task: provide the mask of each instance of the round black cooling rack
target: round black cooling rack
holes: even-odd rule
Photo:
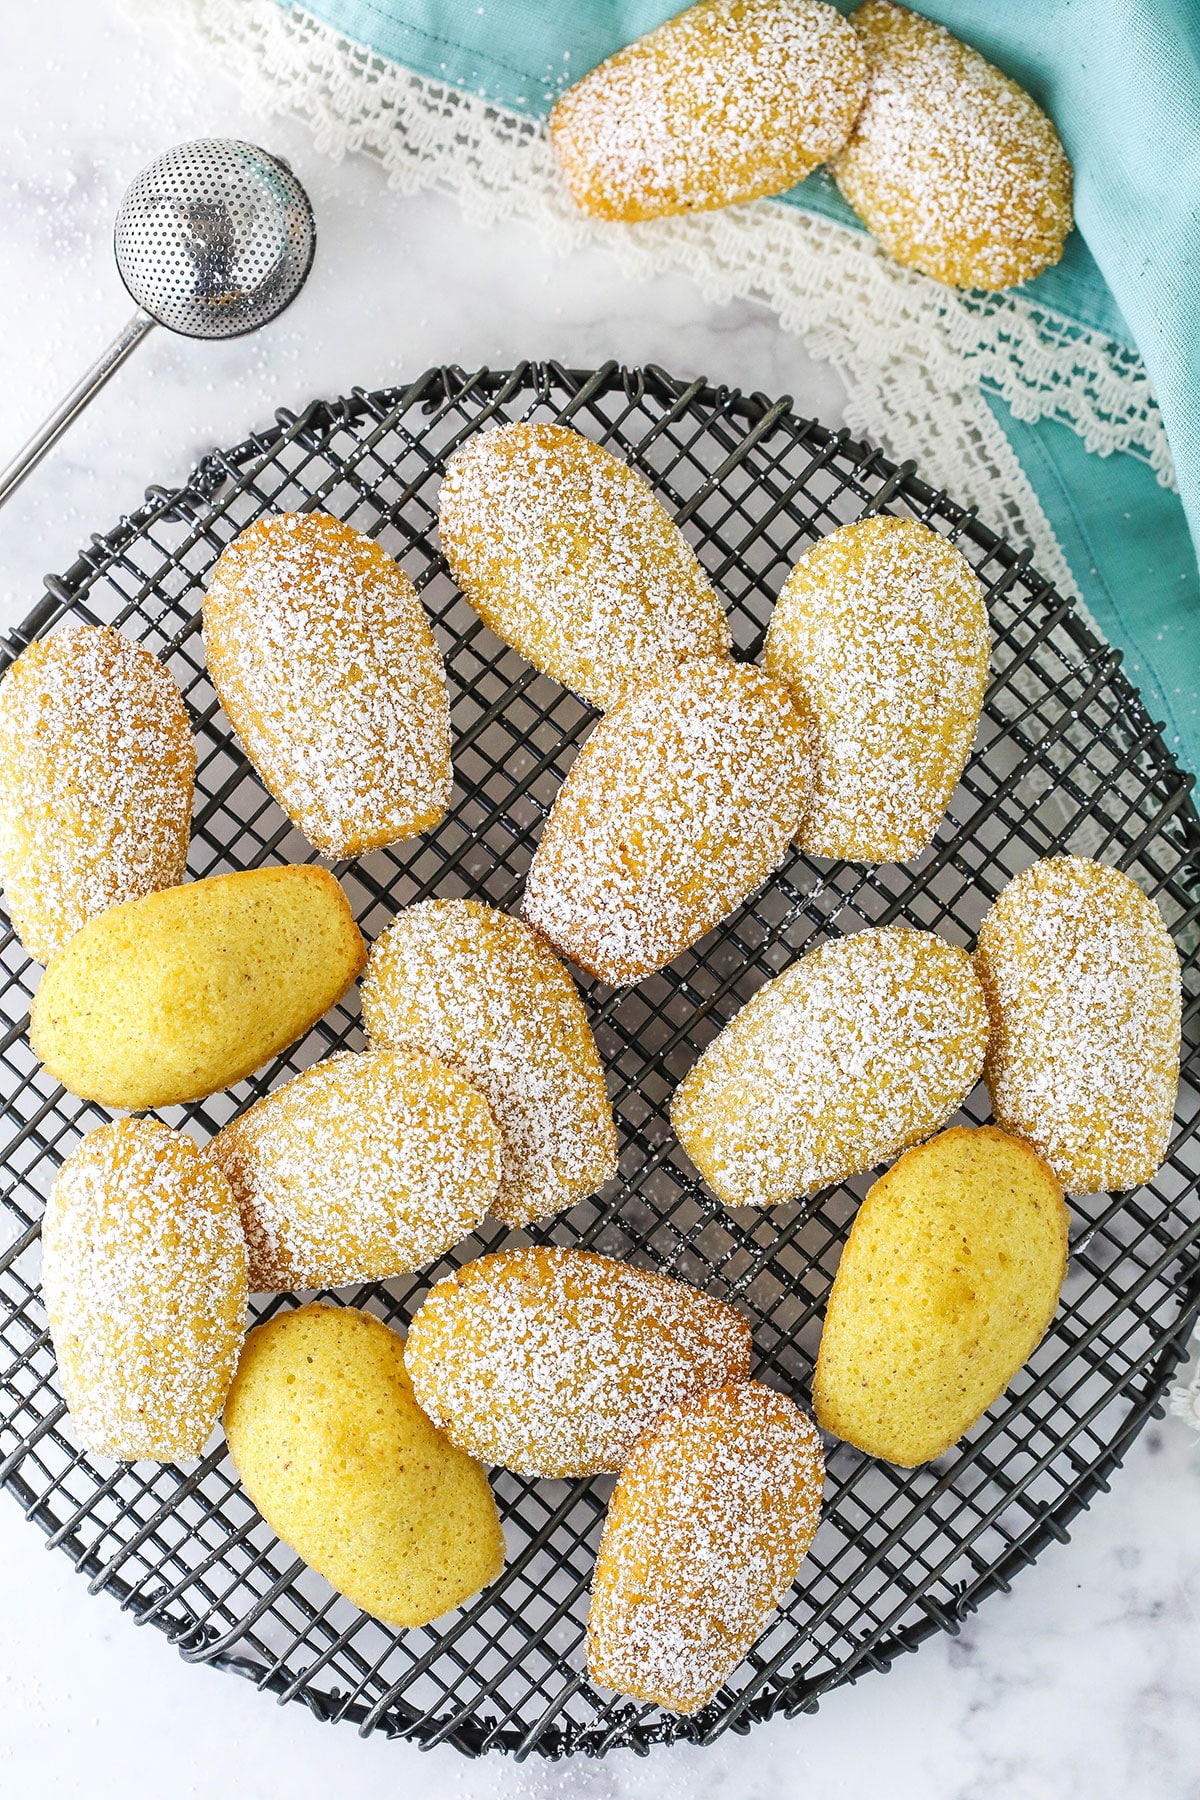
[[[433,832],[337,868],[368,939],[406,905],[428,896],[471,895],[514,910],[541,823],[594,712],[493,639],[454,588],[436,544],[436,494],[447,454],[474,432],[507,419],[566,419],[647,474],[728,602],[739,657],[758,657],[774,599],[798,555],[833,526],[880,510],[916,516],[957,542],[984,580],[994,635],[993,672],[976,749],[933,846],[912,865],[869,868],[794,856],[768,886],[665,972],[627,991],[581,981],[609,1078],[622,1147],[618,1180],[541,1231],[507,1236],[582,1245],[679,1275],[738,1305],[752,1324],[760,1377],[807,1402],[825,1300],[865,1178],[772,1211],[726,1210],[703,1189],[671,1133],[665,1108],[675,1085],[719,1028],[764,980],[824,938],[901,918],[969,946],[983,913],[1013,872],[1059,849],[1096,856],[1131,873],[1160,906],[1185,959],[1185,1062],[1172,1155],[1151,1185],[1074,1203],[1070,1273],[1052,1330],[1005,1395],[956,1448],[933,1465],[906,1473],[830,1444],[826,1512],[813,1549],[776,1620],[706,1711],[686,1721],[592,1688],[582,1655],[590,1576],[611,1481],[540,1482],[494,1473],[509,1550],[504,1574],[474,1602],[425,1629],[396,1633],[350,1606],[271,1534],[243,1493],[220,1441],[192,1468],[110,1464],[79,1451],[60,1393],[38,1287],[40,1214],[59,1162],[107,1115],[58,1088],[27,1048],[27,1012],[38,975],[10,932],[3,940],[3,1198],[0,1214],[0,1481],[92,1584],[167,1634],[187,1660],[224,1666],[326,1718],[462,1751],[556,1755],[714,1736],[814,1706],[824,1692],[959,1624],[988,1593],[1004,1588],[1108,1481],[1144,1422],[1157,1411],[1200,1304],[1199,822],[1179,771],[1119,662],[1018,552],[910,470],[769,400],[610,365],[593,373],[527,363],[506,373],[434,369],[408,387],[318,403],[202,463],[183,489],[159,489],[58,578],[0,658],[0,666],[64,617],[114,624],[150,645],[177,677],[190,707],[200,753],[190,875],[314,858],[247,766],[206,680],[199,622],[204,580],[225,544],[263,512],[321,507],[379,539],[415,579],[445,654],[452,696],[456,785],[450,814]],[[304,1065],[362,1039],[353,996],[283,1058],[231,1091],[163,1115],[203,1138]],[[487,1226],[422,1275],[333,1295],[404,1326],[430,1284],[507,1235]],[[971,1123],[989,1116],[982,1089],[964,1107]],[[297,1303],[288,1295],[257,1306],[259,1315]]]

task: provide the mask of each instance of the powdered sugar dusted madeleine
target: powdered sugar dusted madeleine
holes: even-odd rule
[[[786,191],[844,145],[866,93],[866,64],[855,34],[836,10],[821,0],[702,0],[605,61],[559,99],[550,118],[550,137],[572,198],[583,211],[605,219],[629,221],[716,207]]]
[[[502,1164],[500,1138],[487,1101],[477,1088],[434,1056],[412,1047],[339,1054],[308,1069],[223,1128],[208,1151],[229,1182],[239,1205],[249,1256],[249,1280],[253,1291],[317,1288],[391,1277],[427,1264],[478,1226],[497,1192]]]
[[[413,1320],[405,1357],[417,1401],[453,1442],[473,1455],[526,1475],[555,1478],[618,1470],[638,1436],[663,1409],[706,1388],[747,1377],[751,1351],[750,1328],[733,1308],[683,1283],[588,1251],[537,1247],[484,1256],[435,1285]]]
[[[988,672],[989,634],[981,584],[961,552],[935,532],[911,519],[877,516],[835,529],[801,558],[781,592],[767,635],[766,667],[807,705],[815,722],[814,795],[799,838],[809,853],[866,862],[905,861],[927,847],[940,822],[975,739]]]
[[[708,1702],[758,1638],[807,1555],[819,1523],[825,1469],[820,1439],[814,1425],[791,1401],[761,1384],[746,1381],[705,1392],[667,1410],[635,1446],[613,1492],[595,1571],[587,1637],[587,1667],[595,1683],[682,1714],[695,1713]]]
[[[111,906],[181,881],[186,864],[196,756],[186,708],[174,680],[149,650],[109,628],[78,625],[30,645],[0,682],[0,875],[13,925],[28,955],[45,964],[87,920]]]
[[[247,1295],[246,1256],[234,1198],[224,1178],[191,1140],[157,1120],[129,1118],[89,1133],[61,1167],[48,1203],[42,1230],[42,1284],[62,1387],[79,1438],[90,1451],[117,1459],[173,1461],[200,1455],[220,1415],[242,1343]]]
[[[1059,260],[1072,223],[1072,169],[1052,123],[1027,92],[941,26],[889,0],[868,0],[850,16],[866,53],[869,75],[867,97],[848,142],[833,161],[833,171],[843,195],[883,246],[901,262],[954,287],[999,290],[1023,282]]]
[[[773,1204],[863,1172],[939,1130],[981,1075],[988,1034],[987,1004],[966,952],[930,934],[899,925],[864,931],[821,945],[757,991],[706,1050],[675,1093],[670,1116],[680,1141],[710,1187],[728,1205]]]
[[[723,655],[732,641],[724,612],[692,549],[643,476],[606,449],[567,426],[547,423],[512,423],[470,438],[451,458],[439,497],[439,536],[453,576],[489,628],[536,666],[602,709],[612,704],[628,686],[690,657]]]
[[[587,1018],[571,978],[548,946],[523,922],[469,899],[428,901],[407,909],[373,945],[361,990],[364,1022],[373,1045],[421,1044],[474,1082],[494,1112],[503,1148],[503,1173],[490,1207],[505,1222],[516,1226],[563,1209],[595,1192],[617,1169],[617,1141],[602,1068]]]
[[[1006,885],[981,925],[974,961],[992,1017],[985,1076],[997,1122],[1035,1146],[1070,1193],[1131,1188],[1152,1178],[1166,1154],[1171,1134],[1179,1072],[1181,985],[1179,956],[1156,907],[1129,877],[1115,869],[1082,857],[1055,857],[1037,862]]]
[[[380,545],[329,515],[307,513],[267,516],[249,527],[224,551],[212,572],[204,605],[204,636],[209,673],[230,722],[269,791],[318,850],[339,859],[414,836],[443,818],[451,792],[449,709],[442,660],[412,582]]]
[[[784,862],[807,810],[811,791],[812,734],[809,716],[783,685],[752,667],[696,660],[633,692],[597,724],[566,778],[547,820],[528,878],[524,915],[560,952],[612,985],[635,982],[670,962],[743,902]]]
[[[49,1071],[72,1092],[108,1106],[141,1109],[194,1100],[239,1081],[306,1032],[344,994],[364,965],[365,947],[343,891],[328,870],[309,866],[284,866],[221,875],[160,891],[107,910],[78,931],[46,971],[31,1008],[30,1043]]]

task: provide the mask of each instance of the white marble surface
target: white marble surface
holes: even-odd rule
[[[62,1554],[49,1554],[9,1497],[0,1494],[0,1796],[36,1800],[55,1795],[303,1800],[339,1788],[359,1795],[653,1797],[891,1796],[901,1800],[1180,1800],[1200,1796],[1200,1440],[1171,1418],[1144,1433],[1112,1489],[1007,1597],[991,1600],[958,1640],[936,1640],[892,1671],[832,1696],[815,1716],[772,1725],[703,1753],[684,1750],[566,1765],[467,1764],[448,1750],[430,1755],[315,1723],[300,1707],[280,1708],[233,1677],[184,1666],[157,1632],[137,1630],[106,1597],[92,1599]],[[802,406],[836,423],[839,383],[751,306],[710,307],[682,279],[632,285],[597,254],[553,260],[521,229],[471,230],[444,198],[397,199],[371,164],[320,161],[300,128],[255,123],[219,72],[184,65],[161,35],[139,36],[105,0],[43,0],[0,11],[0,463],[130,310],[109,259],[110,217],[127,178],[167,144],[207,132],[257,135],[290,157],[312,192],[321,231],[317,266],[307,292],[287,316],[258,337],[215,348],[154,335],[0,518],[0,629],[18,619],[37,596],[43,571],[67,566],[91,529],[109,525],[149,481],[179,478],[203,450],[269,420],[276,405],[412,376],[433,361],[505,364],[525,354],[591,364],[610,355],[796,396]]]

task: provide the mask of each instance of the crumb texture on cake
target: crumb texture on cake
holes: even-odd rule
[[[754,1381],[705,1392],[669,1409],[638,1442],[625,1466],[612,1497],[594,1575],[587,1639],[587,1665],[593,1681],[628,1696],[688,1715],[702,1708],[752,1647],[796,1577],[818,1529],[825,1472],[820,1438],[811,1421],[786,1397]]]
[[[47,964],[78,929],[106,908],[182,881],[188,853],[196,754],[186,706],[172,676],[148,649],[108,627],[70,625],[28,647],[0,681],[0,879],[13,926],[29,956]]]
[[[421,1268],[479,1226],[498,1189],[502,1166],[501,1140],[487,1100],[474,1085],[435,1057],[412,1047],[340,1053],[303,1072],[227,1125],[209,1145],[209,1154],[230,1183],[240,1209],[247,1246],[251,1291],[313,1289],[387,1278]]]
[[[748,1376],[752,1346],[748,1325],[732,1307],[684,1283],[592,1252],[538,1247],[486,1255],[436,1284],[410,1326],[406,1357],[418,1402],[455,1443],[482,1459],[522,1474],[555,1478],[619,1470],[638,1435],[665,1408],[698,1390]]]
[[[870,1189],[855,1219],[828,1302],[813,1389],[818,1424],[872,1456],[909,1468],[949,1450],[1000,1396],[1032,1354],[1052,1321],[1067,1266],[1069,1218],[1060,1183],[1032,1146],[993,1127],[953,1128],[902,1156]]]
[[[452,784],[449,706],[442,660],[413,582],[380,545],[338,519],[316,512],[267,515],[243,531],[223,552],[210,577],[202,614],[208,671],[230,723],[270,793],[314,846],[329,857],[345,858],[413,836],[439,822],[449,805]]]
[[[884,248],[901,262],[954,287],[1002,290],[1027,280],[1058,261],[1073,223],[1071,166],[1052,122],[1026,91],[940,25],[888,0],[868,0],[850,16],[866,53],[869,75],[866,99],[846,146],[832,160],[832,170],[843,195]]]
[[[192,1101],[238,1082],[306,1032],[349,989],[365,962],[365,946],[342,889],[328,870],[294,864],[220,875],[149,894],[100,914],[78,932],[45,973],[31,1010],[30,1041],[35,1052],[70,1092],[109,1106],[139,1109]]]
[[[976,737],[988,671],[990,639],[981,583],[960,551],[935,531],[911,519],[878,515],[832,530],[800,559],[780,594],[767,634],[765,667],[790,688],[812,713],[815,739],[813,798],[799,840],[809,854],[866,862],[907,861],[927,847],[938,828]]]
[[[220,1416],[243,1336],[247,1295],[246,1256],[235,1200],[223,1177],[190,1139],[157,1120],[128,1118],[90,1132],[63,1164],[55,1180],[42,1225],[42,1287],[62,1388],[79,1441],[93,1453],[122,1460],[179,1461],[201,1455]]]
[[[667,964],[745,901],[786,860],[809,803],[812,777],[812,720],[783,684],[746,665],[697,659],[631,693],[598,723],[580,751],[554,803],[529,872],[523,906],[526,919],[566,956],[613,986],[635,982]]]
[[[966,1097],[982,1071],[989,1027],[985,999],[966,952],[932,934],[898,925],[859,932],[821,945],[762,987],[721,1031],[680,1085],[671,1105],[671,1121],[684,1148],[714,1192],[729,1206],[783,1202],[867,1170],[939,1129]]]
[[[424,902],[404,910],[372,947],[361,989],[364,1023],[373,1046],[420,1045],[475,1082],[493,1111],[503,1147],[503,1174],[490,1209],[514,1227],[553,1214],[596,1192],[617,1170],[617,1138],[600,1059],[584,1008],[569,974],[545,942],[524,923],[474,900],[449,899]]]
[[[719,600],[691,547],[643,475],[610,451],[567,426],[543,422],[514,422],[473,436],[451,456],[439,496],[439,535],[453,577],[490,629],[532,663],[599,708],[609,708],[628,688],[693,656],[724,656],[731,644],[730,628]]]
[[[550,116],[550,139],[571,196],[582,211],[607,220],[634,221],[723,206],[785,192],[844,145],[866,95],[866,63],[860,41],[840,13],[824,0],[702,0],[614,54],[558,99]]]
[[[1033,1143],[1072,1194],[1130,1188],[1150,1180],[1165,1158],[1171,1135],[1179,1076],[1182,975],[1178,953],[1156,906],[1127,874],[1088,858],[1063,856],[1039,860],[1008,883],[981,924],[974,960],[992,1016],[985,1074],[997,1122]]]
[[[438,1432],[414,1400],[404,1363],[402,1338],[377,1318],[356,1308],[313,1304],[278,1314],[248,1334],[223,1417],[229,1451],[246,1492],[273,1531],[351,1602],[387,1625],[409,1628],[425,1624],[465,1602],[501,1573],[504,1545],[496,1504],[483,1469]]]

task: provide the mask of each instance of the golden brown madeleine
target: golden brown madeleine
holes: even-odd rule
[[[756,992],[706,1050],[675,1093],[670,1118],[681,1143],[713,1191],[730,1206],[780,1203],[871,1168],[941,1127],[980,1078],[987,1041],[988,1018],[984,995],[966,952],[929,933],[898,925],[864,931],[820,945]]]
[[[553,804],[527,880],[524,916],[563,954],[613,986],[636,982],[673,960],[741,904],[785,861],[810,801],[812,761],[812,721],[784,685],[745,665],[695,661],[632,693],[594,726]]]
[[[247,1297],[246,1254],[233,1192],[192,1140],[156,1120],[129,1118],[90,1132],[63,1164],[55,1180],[42,1228],[42,1286],[63,1391],[81,1443],[94,1453],[122,1460],[176,1461],[200,1455],[221,1413],[243,1338]]]
[[[415,835],[437,823],[447,811],[452,782],[448,701],[442,660],[412,581],[379,544],[327,514],[307,513],[267,516],[244,530],[224,551],[213,571],[204,602],[204,636],[209,674],[231,724],[268,790],[318,850],[334,858],[348,857]]]
[[[479,433],[452,456],[439,495],[439,533],[452,575],[491,631],[535,665],[600,708],[609,707],[629,686],[660,674],[689,657],[725,655],[732,640],[722,607],[692,549],[643,476],[602,446],[563,425],[520,422]]]
[[[242,1079],[306,1032],[350,987],[365,963],[366,948],[342,890],[331,873],[313,866],[282,866],[222,875],[175,887],[109,909],[81,929],[48,968],[32,1004],[29,1042],[48,1070],[72,1092],[107,1106],[141,1109],[197,1099]]]
[[[866,63],[854,31],[834,8],[820,0],[702,0],[608,59],[559,98],[550,117],[550,138],[572,198],[583,211],[603,219],[632,221],[728,205],[786,191],[844,145],[866,95]]]
[[[315,1304],[277,1315],[248,1335],[223,1418],[229,1451],[247,1493],[273,1531],[349,1600],[390,1626],[417,1627],[460,1605],[500,1574],[505,1549],[496,1506],[484,1471],[436,1430],[415,1402],[404,1364],[402,1339],[379,1320],[359,1310]]]
[[[876,516],[833,530],[799,561],[780,594],[766,642],[766,668],[808,706],[815,721],[815,772],[812,804],[799,835],[802,848],[813,854],[866,862],[907,861],[930,844],[975,739],[987,677],[990,639],[981,583],[961,553],[937,533],[910,519]]]
[[[14,928],[29,956],[46,964],[77,929],[106,908],[181,881],[186,866],[196,756],[186,708],[173,678],[149,650],[108,627],[71,626],[29,646],[0,681],[0,878]]]
[[[665,1412],[635,1446],[613,1492],[595,1571],[587,1638],[587,1668],[595,1683],[687,1715],[703,1707],[751,1648],[797,1574],[819,1525],[824,1476],[822,1446],[814,1425],[791,1401],[759,1383],[735,1383],[693,1397]]]
[[[361,989],[364,1023],[373,1046],[421,1045],[469,1078],[485,1096],[495,1117],[504,1151],[500,1190],[489,1203],[495,1215],[514,1227],[561,1210],[593,1194],[617,1169],[617,1140],[602,1067],[587,1017],[572,980],[548,946],[524,923],[474,900],[451,899],[423,902],[404,911],[372,947]]]
[[[1132,1188],[1154,1177],[1170,1142],[1179,1072],[1181,985],[1179,956],[1154,903],[1121,871],[1081,857],[1055,857],[1037,862],[1006,885],[982,923],[974,960],[991,1012],[991,1030],[985,1074],[997,1122],[1035,1145],[1069,1193]]]
[[[474,1085],[433,1056],[414,1048],[342,1053],[308,1069],[223,1128],[208,1150],[228,1181],[239,1204],[249,1257],[251,1291],[311,1289],[389,1277],[418,1269],[479,1226],[498,1189],[502,1166],[501,1139],[485,1097]]]
[[[1069,1217],[1058,1180],[1031,1146],[993,1127],[955,1128],[908,1152],[871,1187],[855,1219],[829,1299],[814,1384],[814,1407],[819,1425],[871,1455],[909,1468],[939,1456],[959,1439],[1001,1394],[1038,1345],[1053,1317],[1067,1266]]]
[[[868,0],[850,16],[868,57],[868,94],[849,141],[831,164],[841,192],[871,232],[897,260],[953,287],[1000,290],[1025,281],[1059,260],[1072,223],[1072,169],[1052,123],[1027,92],[941,26],[888,0]]]
[[[457,1445],[482,1459],[527,1475],[556,1478],[619,1470],[636,1438],[664,1408],[704,1389],[747,1377],[752,1349],[748,1325],[733,1308],[683,1283],[595,1253],[562,1248],[532,1248],[483,1256],[434,1286],[411,1324],[405,1359],[418,1403]]]

